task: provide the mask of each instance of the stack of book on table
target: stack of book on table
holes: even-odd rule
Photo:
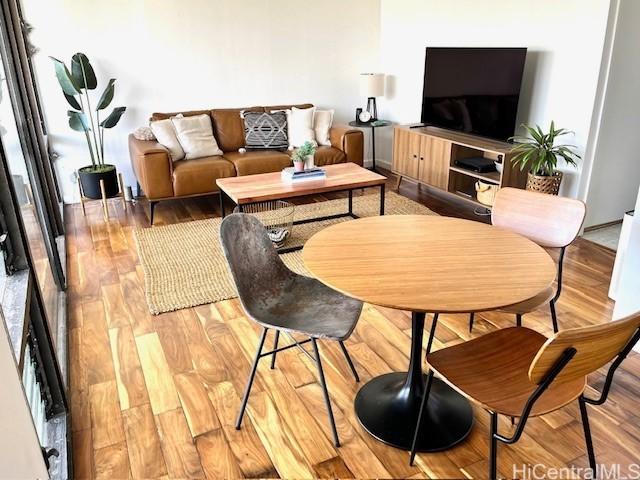
[[[281,175],[283,181],[287,183],[296,183],[308,181],[317,181],[326,179],[326,172],[322,169],[317,167],[312,169],[296,172],[293,167],[289,167],[282,170]]]

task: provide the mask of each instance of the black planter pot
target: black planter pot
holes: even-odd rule
[[[116,196],[119,192],[117,172],[115,166],[111,165],[104,165],[105,168],[112,167],[109,170],[97,172],[90,170],[94,167],[84,167],[79,170],[79,176],[84,196],[90,199],[101,199],[102,195],[100,185],[100,180],[104,180],[106,198],[110,198]]]

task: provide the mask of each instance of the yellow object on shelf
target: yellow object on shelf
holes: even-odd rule
[[[495,200],[495,197],[499,187],[498,185],[490,184],[481,181],[477,181],[475,185],[476,195],[478,202],[482,203],[483,205],[492,206]]]

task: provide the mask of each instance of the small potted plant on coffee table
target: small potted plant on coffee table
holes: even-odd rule
[[[315,153],[316,149],[315,145],[311,142],[307,141],[300,147],[295,150],[292,156],[292,160],[294,164],[294,169],[296,172],[300,172],[306,169],[308,170],[314,168],[313,157]]]
[[[510,138],[517,144],[511,151],[514,155],[510,160],[515,166],[519,165],[521,170],[529,167],[526,189],[554,195],[558,194],[563,174],[556,169],[559,158],[567,164],[575,167],[580,157],[574,150],[575,146],[566,144],[555,144],[557,138],[572,132],[562,128],[556,129],[552,120],[548,133],[544,133],[538,125],[534,127],[525,124],[521,125],[527,130],[529,136],[515,136]]]
[[[114,89],[115,79],[110,79],[102,94],[95,105],[95,109],[92,108],[89,90],[95,90],[97,86],[97,80],[93,69],[86,55],[82,53],[76,53],[71,59],[71,70],[60,60],[50,56],[54,63],[56,76],[61,87],[66,100],[73,109],[67,112],[70,129],[84,133],[88,147],[91,164],[80,168],[78,172],[81,186],[81,191],[84,196],[91,199],[102,199],[114,197],[119,193],[118,176],[114,165],[105,163],[104,152],[104,135],[105,129],[110,129],[116,126],[127,107],[115,107],[106,118],[101,119],[101,112],[110,105],[114,95]]]

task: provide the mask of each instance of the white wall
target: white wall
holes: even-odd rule
[[[580,154],[584,154],[590,127],[607,23],[609,0],[483,0],[458,0],[445,2],[436,0],[381,0],[381,24],[380,28],[381,70],[389,75],[386,98],[379,100],[379,116],[403,123],[420,122],[420,117],[425,50],[426,46],[487,46],[528,47],[528,51],[521,96],[518,122],[539,123],[545,128],[553,118],[557,125],[575,131],[575,137],[568,139],[577,145]],[[564,180],[562,195],[577,196],[579,171],[570,169]],[[391,162],[391,128],[379,135],[379,158]]]
[[[287,0],[109,0],[23,0],[25,19],[35,27],[29,39],[41,50],[34,57],[42,97],[54,148],[63,156],[57,164],[66,202],[77,201],[76,186],[70,181],[75,169],[89,162],[83,135],[68,129],[66,112],[68,108],[55,78],[49,55],[68,61],[75,52],[81,51],[89,56],[102,86],[111,77],[118,78],[113,106],[126,105],[127,111],[118,127],[106,133],[106,159],[124,171],[126,184],[135,184],[129,161],[126,136],[137,127],[146,124],[150,112],[304,102],[336,109],[336,121],[351,121],[355,107],[364,101],[358,96],[358,73],[378,68],[380,0],[325,0],[318,2]]]
[[[639,115],[640,107],[640,64],[637,60],[637,53],[640,42],[640,31],[637,27],[640,22],[640,3],[636,0],[616,0],[614,4],[615,10],[611,32],[612,38],[609,68],[602,83],[603,95],[602,113],[597,127],[594,132],[594,157],[591,167],[585,175],[584,183],[588,186],[586,226],[597,225],[621,219],[626,211],[633,209],[640,182],[640,152],[637,145],[637,140],[640,129]]]

